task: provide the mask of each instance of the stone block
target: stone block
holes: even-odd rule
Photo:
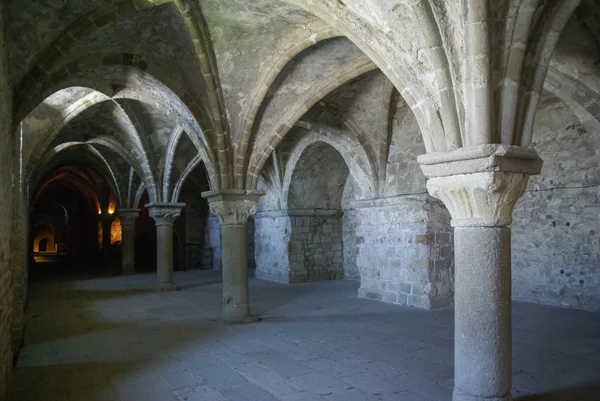
[[[430,245],[434,243],[435,241],[435,235],[431,233],[427,233],[425,234],[421,234],[415,235],[415,243],[421,245]]]
[[[358,292],[358,296],[364,298],[375,300],[381,300],[383,295],[379,292],[374,291],[365,289],[363,288],[359,288]]]
[[[394,258],[387,259],[388,263],[388,265],[392,268],[397,269],[401,267],[402,267],[402,262],[400,258],[398,258],[392,257]]]
[[[453,253],[453,248],[450,246],[445,246],[440,248],[440,257],[443,258],[447,258],[452,257]]]
[[[409,295],[407,300],[407,304],[413,306],[418,307],[422,307],[421,297],[414,295]]]
[[[383,302],[392,303],[398,303],[398,293],[389,291],[385,291],[382,298]]]
[[[453,305],[453,299],[451,295],[447,295],[441,296],[441,295],[434,298],[429,298],[429,308],[431,309],[448,307]]]
[[[428,295],[425,290],[424,287],[424,285],[420,283],[412,283],[411,288],[411,295],[414,295],[419,297],[424,295]]]
[[[408,300],[408,295],[406,294],[398,293],[398,301],[397,303],[401,305],[409,305]]]
[[[398,283],[397,288],[398,286],[398,291],[407,295],[412,293],[412,286],[410,283],[406,283],[402,282],[403,283]]]
[[[445,245],[450,243],[450,234],[448,233],[435,233],[435,241],[437,245]]]

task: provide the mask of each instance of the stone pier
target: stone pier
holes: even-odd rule
[[[226,190],[204,192],[202,196],[208,199],[211,212],[218,217],[221,225],[222,272],[223,288],[223,320],[232,323],[248,323],[258,319],[253,318],[250,311],[248,287],[248,219],[256,214],[258,210],[258,199],[265,193],[261,191]]]
[[[135,223],[140,211],[139,209],[118,209],[117,212],[120,220],[122,233],[121,248],[121,270],[122,274],[135,274]]]
[[[181,209],[186,205],[183,203],[150,203],[145,205],[149,210],[150,216],[155,220],[157,233],[157,278],[156,291],[170,291],[177,290],[178,286],[173,282],[173,225],[176,218],[181,215]]]
[[[511,306],[511,253],[510,226],[514,206],[525,191],[529,176],[540,173],[542,162],[534,151],[516,147],[507,147],[499,145],[485,145],[443,154],[431,154],[418,157],[422,168],[428,178],[427,187],[430,194],[442,200],[450,212],[454,229],[455,265],[455,360],[453,401],[511,401],[512,375],[512,329]]]

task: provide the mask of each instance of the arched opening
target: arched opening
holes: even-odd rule
[[[34,255],[40,253],[45,253],[49,252],[54,253],[56,252],[55,246],[54,233],[54,229],[51,225],[47,224],[43,224],[41,227],[37,227],[35,237],[33,243],[33,251]]]
[[[212,269],[215,264],[220,269],[220,236],[215,236],[219,231],[218,221],[211,217],[207,200],[201,197],[201,193],[210,190],[209,180],[204,163],[200,161],[189,174],[185,177],[179,193],[178,201],[186,204],[174,225],[174,266],[176,270],[203,269]]]
[[[49,248],[50,249],[52,249],[55,247],[49,247],[49,241],[51,241],[51,239],[49,238],[43,238],[43,239],[39,241],[38,246],[37,252],[47,252]]]
[[[135,269],[139,272],[152,272],[156,271],[156,261],[157,245],[156,238],[157,234],[154,220],[150,216],[148,210],[145,206],[149,201],[148,191],[144,191],[137,206],[140,211],[135,223]]]
[[[59,166],[44,177],[33,193],[31,201],[32,209],[30,217],[32,243],[30,251],[33,255],[34,263],[31,267],[31,275],[33,279],[39,275],[43,277],[55,274],[79,274],[93,271],[99,267],[98,258],[99,252],[105,248],[104,237],[105,239],[103,220],[111,202],[107,200],[114,198],[101,176],[93,169],[80,163],[72,163]],[[103,199],[106,199],[106,207],[102,207]],[[112,248],[109,240],[107,248]]]
[[[287,200],[291,226],[289,253],[290,265],[290,282],[300,282],[344,279],[343,250],[343,214],[342,209],[343,201],[352,190],[351,185],[347,185],[350,176],[348,167],[339,152],[330,145],[323,142],[317,142],[304,149],[294,169],[291,180]]]
[[[33,242],[33,250],[34,260],[40,261],[53,259],[50,254],[67,254],[68,250],[68,233],[69,217],[67,209],[60,203],[46,198],[42,203],[38,203],[34,209],[33,216],[35,220],[32,234]]]

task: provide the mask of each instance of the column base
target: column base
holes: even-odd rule
[[[157,282],[155,287],[154,290],[158,292],[176,291],[180,289],[176,284],[172,282],[168,283],[162,282]]]
[[[135,269],[131,266],[127,267],[125,267],[121,269],[121,275],[135,275],[136,273]]]
[[[225,304],[223,308],[223,316],[222,321],[228,324],[244,324],[258,322],[261,318],[253,316],[250,312],[248,304],[238,305]]]
[[[504,396],[498,397],[491,397],[483,395],[480,396],[470,395],[455,387],[453,391],[453,396],[452,401],[514,401],[510,392]]]
[[[237,319],[228,319],[224,317],[222,321],[223,324],[228,325],[238,325],[256,323],[262,320],[260,317],[256,316],[250,316],[245,318]]]

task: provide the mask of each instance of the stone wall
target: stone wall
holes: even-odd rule
[[[10,262],[10,247],[12,191],[11,187],[13,163],[13,138],[11,130],[12,103],[12,92],[7,82],[6,48],[3,29],[0,29],[0,144],[0,202],[0,399],[3,399],[12,362],[11,333],[12,298]],[[4,26],[4,2],[0,2],[0,25]]]
[[[592,310],[600,310],[600,262],[598,257],[599,231],[599,219],[598,188],[569,188],[544,191],[528,191],[519,202],[515,212],[515,222],[513,226],[513,295],[515,299],[532,302]]]
[[[13,202],[12,209],[12,213],[10,247],[10,263],[12,279],[13,304],[12,313],[12,345],[14,353],[18,353],[22,344],[24,324],[24,312],[27,296],[28,262],[29,264],[29,241],[28,232],[29,228],[28,207],[28,203],[23,192],[23,188],[16,179],[13,187],[13,196],[17,201]]]
[[[361,281],[359,296],[386,302],[428,308],[444,307],[452,304],[454,279],[453,268],[453,239],[449,213],[440,202],[426,195],[409,195],[371,201],[357,202],[355,209],[355,229],[356,263]],[[351,244],[344,244],[347,249]]]
[[[284,283],[289,283],[290,273],[290,265],[288,249],[290,237],[292,231],[290,218],[285,211],[264,211],[257,214],[254,219],[255,223],[255,246],[256,278]]]
[[[600,310],[600,204],[599,199],[600,169],[598,165],[597,144],[600,138],[600,132],[592,132],[582,125],[565,104],[552,95],[546,94],[541,101],[534,129],[534,145],[544,161],[544,166],[541,175],[531,178],[527,191],[515,208],[513,228],[512,249],[513,294],[515,299],[546,304],[594,310]]]
[[[343,214],[340,210],[325,210],[307,211],[289,210],[291,229],[289,247],[290,283],[344,279],[342,225]]]
[[[337,210],[297,210],[283,211],[262,211],[255,216],[256,229],[255,234],[255,255],[257,266],[257,278],[285,283],[293,283],[340,279],[345,278],[345,267],[344,262],[342,228],[344,218],[342,212]],[[355,274],[351,273],[350,278],[355,278]]]
[[[444,307],[452,304],[454,283],[453,260],[453,238],[449,214],[442,203],[427,195],[417,194],[383,199],[355,202],[345,212],[317,210],[264,211],[257,214],[255,239],[256,247],[257,277],[278,282],[290,283],[337,279],[360,279],[359,296],[386,302],[429,308]]]
[[[254,218],[250,218],[248,222],[247,232],[248,250],[247,248],[248,268],[251,269],[256,269],[255,254],[255,225]]]
[[[353,209],[345,209],[342,221],[343,263],[344,265],[344,279],[349,280],[360,280],[360,275],[357,264],[357,241],[356,228],[358,221],[357,211]]]
[[[212,215],[208,217],[206,225],[206,234],[205,247],[207,249],[206,253],[210,253],[212,257],[212,269],[217,270],[221,270],[222,266],[221,241],[221,231],[220,224],[217,217]]]

